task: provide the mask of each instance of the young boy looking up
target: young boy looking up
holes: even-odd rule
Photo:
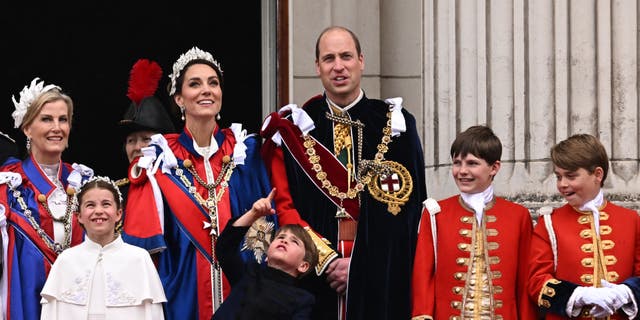
[[[232,291],[211,319],[309,319],[315,299],[312,294],[298,286],[298,280],[316,267],[318,254],[315,244],[306,230],[298,224],[287,224],[280,227],[276,232],[273,240],[268,244],[266,266],[252,260],[246,267],[237,249],[244,237],[246,246],[249,240],[267,245],[271,226],[261,221],[255,222],[262,217],[276,212],[270,205],[276,191],[272,191],[267,198],[257,200],[251,209],[237,219],[231,220],[218,239],[216,249],[222,267],[232,286]]]
[[[501,166],[502,143],[488,126],[473,126],[458,134],[451,147],[452,176],[461,193],[439,201],[427,198],[421,218],[413,272],[412,319],[535,319],[535,308],[528,299],[525,286],[528,254],[533,224],[528,209],[494,195],[493,181]]]

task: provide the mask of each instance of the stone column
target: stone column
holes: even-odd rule
[[[450,174],[449,146],[457,133],[474,124],[488,124],[503,141],[502,168],[496,178],[496,193],[524,204],[533,210],[544,204],[558,205],[563,201],[556,194],[555,178],[548,151],[552,145],[574,133],[588,133],[599,136],[611,157],[611,169],[604,189],[611,199],[631,207],[638,206],[638,159],[637,2],[632,0],[614,1],[574,0],[564,1],[542,0],[538,1],[510,0],[501,1],[479,0],[431,0],[425,2],[425,97],[425,145],[429,194],[440,199],[457,191]]]

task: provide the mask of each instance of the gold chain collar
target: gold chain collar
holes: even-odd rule
[[[222,282],[221,269],[216,256],[215,246],[218,235],[218,222],[217,207],[218,203],[222,198],[235,167],[235,163],[231,160],[230,156],[226,155],[222,158],[223,164],[220,173],[213,183],[206,183],[197,173],[191,160],[185,159],[183,162],[184,167],[195,177],[196,181],[208,190],[208,199],[203,199],[191,182],[185,175],[181,168],[176,168],[176,173],[191,195],[199,202],[201,206],[207,209],[210,221],[203,221],[203,229],[210,228],[211,246],[211,270],[212,291],[214,308],[222,303]],[[215,190],[216,186],[221,186],[216,194]]]
[[[194,177],[196,181],[208,190],[208,199],[203,199],[181,169],[180,168],[176,169],[176,173],[182,182],[189,191],[203,207],[207,208],[212,224],[217,225],[217,205],[228,186],[228,182],[235,167],[235,164],[227,154],[222,159],[223,164],[220,173],[213,183],[206,183],[197,173],[191,160],[187,159],[182,162],[184,166]],[[216,187],[220,185],[221,187],[216,194]]]
[[[64,240],[62,244],[54,241],[41,227],[35,219],[32,214],[21,194],[19,190],[14,190],[13,194],[24,213],[29,223],[40,237],[45,243],[47,247],[54,251],[57,255],[66,249],[70,247],[71,241],[71,230],[72,218],[71,214],[72,206],[69,200],[75,192],[71,187],[66,190],[68,198],[66,211],[65,215],[62,219],[58,219],[53,216],[49,210],[48,206],[46,204],[46,197],[42,193],[38,197],[38,201],[41,202],[51,217],[56,221],[64,223]]]
[[[73,206],[73,195],[75,192],[73,189],[69,188],[66,191],[67,195],[67,199],[66,203],[67,205],[65,213],[62,217],[58,218],[52,213],[49,207],[46,195],[42,194],[38,195],[37,199],[45,209],[55,222],[64,223],[69,220]]]
[[[388,111],[386,126],[382,129],[383,137],[377,147],[377,152],[374,157],[374,160],[361,160],[362,146],[363,141],[361,128],[365,126],[359,121],[354,121],[348,120],[351,123],[356,124],[358,131],[358,161],[359,167],[355,187],[351,188],[349,183],[347,191],[340,191],[328,178],[328,174],[324,171],[320,162],[320,156],[316,154],[314,147],[316,143],[309,135],[303,135],[306,152],[309,161],[312,165],[312,169],[316,172],[316,179],[320,182],[322,187],[327,190],[331,196],[336,197],[342,202],[345,198],[354,199],[364,188],[364,186],[370,182],[373,175],[382,171],[387,171],[381,163],[384,159],[384,155],[388,150],[388,143],[391,142],[391,117],[392,113]],[[334,117],[328,114],[328,119],[342,122],[348,119],[338,117]]]

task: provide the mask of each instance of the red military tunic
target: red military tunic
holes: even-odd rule
[[[478,226],[474,211],[464,204],[460,196],[456,195],[438,202],[441,211],[434,214],[428,206],[423,212],[420,224],[413,274],[412,319],[535,319],[535,307],[528,299],[526,290],[527,262],[533,226],[529,212],[525,207],[497,197],[486,205],[482,220],[482,226]],[[488,305],[484,312],[486,316],[477,315],[469,317],[462,317],[462,309],[470,310],[480,303],[483,295]],[[476,282],[480,273],[489,277],[485,285],[486,294],[474,294],[469,290]],[[432,220],[434,216],[437,227],[436,243],[437,253],[435,252],[432,231]],[[478,270],[480,260],[485,262],[486,271]]]
[[[600,240],[596,237],[592,211],[580,211],[567,204],[554,210],[550,215],[557,245],[557,270],[554,266],[554,257],[553,246],[542,215],[535,228],[532,240],[532,249],[529,289],[529,295],[544,310],[549,311],[545,319],[570,319],[565,313],[567,303],[576,286],[593,286],[596,273],[600,274],[612,283],[619,283],[632,276],[640,276],[640,217],[636,211],[621,207],[607,201],[600,209]],[[605,269],[598,272],[596,256],[600,256]],[[623,313],[613,314],[610,319],[628,319]],[[590,318],[587,314],[588,308],[583,308],[581,318]],[[593,250],[598,245],[602,250]]]

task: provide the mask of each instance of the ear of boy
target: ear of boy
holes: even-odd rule
[[[299,274],[304,274],[308,270],[310,266],[308,262],[306,261],[302,261],[298,267],[297,270],[301,273]]]

